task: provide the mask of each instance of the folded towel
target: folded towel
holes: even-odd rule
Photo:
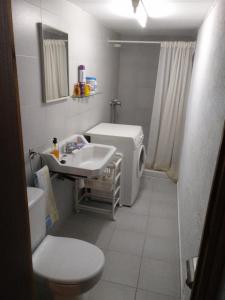
[[[53,225],[59,218],[54,195],[50,176],[48,167],[46,166],[45,166],[34,174],[36,174],[36,186],[44,190],[46,199],[46,204],[47,212],[46,221],[47,227],[49,227]]]

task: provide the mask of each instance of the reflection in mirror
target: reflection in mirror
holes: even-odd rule
[[[41,23],[38,23],[40,42],[41,65],[42,71],[42,78],[43,102],[49,102],[66,99],[69,95],[68,65],[68,34]]]

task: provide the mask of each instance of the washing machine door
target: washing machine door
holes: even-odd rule
[[[139,179],[142,175],[144,170],[145,164],[146,155],[145,146],[143,145],[141,145],[139,150],[138,159],[137,174],[137,175]]]

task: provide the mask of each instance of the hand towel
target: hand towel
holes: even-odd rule
[[[45,166],[34,174],[36,174],[36,186],[44,190],[46,199],[46,207],[47,211],[46,222],[47,227],[51,227],[54,223],[58,221],[59,217],[56,205],[56,203],[53,191],[52,184],[50,176],[48,167],[46,166]]]

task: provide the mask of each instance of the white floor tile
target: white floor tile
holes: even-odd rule
[[[179,257],[178,244],[176,241],[172,240],[169,238],[167,238],[148,236],[145,242],[143,256],[152,259],[157,260],[161,260],[169,262],[178,264],[179,262]]]
[[[179,296],[180,285],[179,276],[179,266],[161,261],[153,260],[145,258],[142,260],[140,275],[138,285],[139,288],[153,292],[174,296],[176,297]]]
[[[145,235],[144,233],[138,233],[130,231],[124,230],[119,230],[119,229],[114,231],[109,247],[110,250],[122,252],[139,256],[143,255],[142,254],[143,249],[144,245]]]
[[[136,300],[178,300],[178,298],[172,296],[164,295],[156,293],[150,292],[143,290],[139,290],[138,288],[136,296]]]
[[[130,287],[105,281],[100,281],[88,294],[88,300],[134,300],[135,298],[135,288]]]
[[[148,190],[152,190],[153,186],[153,184],[152,177],[150,177],[144,176],[143,178],[142,176],[141,184],[140,186],[143,191],[143,189]]]
[[[96,238],[96,243],[95,241],[96,246],[100,247],[101,248],[108,249],[109,244],[112,238],[114,230],[114,228],[110,227],[103,227],[99,232]]]
[[[99,219],[95,217],[81,213],[80,214],[74,215],[66,221],[62,225],[58,232],[58,235],[64,236],[68,237],[81,239],[95,244],[102,248],[107,248],[112,236],[115,226],[115,222],[100,218]]]
[[[178,228],[177,221],[175,220],[168,219],[162,218],[150,217],[148,225],[148,232],[147,230],[148,235],[152,236],[169,238],[174,240],[178,240]]]
[[[105,280],[116,283],[123,284],[133,287],[136,287],[137,285],[138,278],[140,265],[141,261],[140,257],[132,255],[119,253],[120,252],[108,251],[106,254],[106,261],[102,279]]]
[[[117,229],[130,230],[134,232],[145,232],[147,227],[148,217],[149,216],[140,215],[129,213],[122,211],[118,211],[116,223],[116,227]]]
[[[155,180],[152,190],[152,198],[151,196],[152,201],[172,201],[176,203],[177,194],[176,189],[176,184],[163,180]]]
[[[120,211],[125,212],[141,215],[146,215],[146,217],[149,213],[150,201],[150,196],[145,190],[145,193],[140,194],[140,195],[137,199],[135,203],[134,203],[132,207],[125,207],[125,206],[120,208]]]
[[[153,201],[150,203],[149,210],[149,215],[153,217],[176,219],[177,219],[177,207],[175,202],[173,201],[167,200],[169,201]]]

